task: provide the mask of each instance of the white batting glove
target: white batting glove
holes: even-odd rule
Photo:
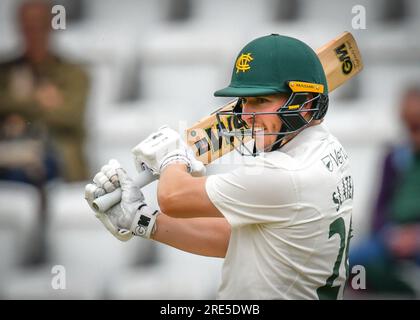
[[[139,187],[134,185],[132,180],[128,176],[126,172],[116,160],[111,160],[107,166],[106,164],[94,178],[94,184],[88,184],[85,189],[85,197],[92,210],[94,210],[97,218],[101,221],[108,231],[121,241],[126,241],[132,238],[133,235],[141,236],[149,239],[155,226],[157,211],[152,210],[143,202],[144,197]],[[99,211],[93,204],[94,200],[109,193],[114,191],[116,187],[121,188],[121,200],[120,202],[104,212]]]
[[[121,168],[117,170],[122,192],[121,206],[125,215],[119,222],[119,226],[130,230],[133,235],[140,236],[149,239],[156,229],[156,219],[159,212],[148,206],[144,201],[144,197],[140,189],[127,174],[124,169]]]
[[[190,173],[194,176],[201,176],[205,175],[205,168],[203,163],[195,158],[194,153],[190,147],[183,141],[179,133],[167,126],[163,126],[156,132],[152,134],[132,149],[135,160],[135,164],[138,171],[144,170],[145,167],[151,170],[153,174],[158,175],[169,165],[176,162],[180,162],[186,164],[189,173]]]
[[[110,160],[108,164],[103,166],[99,172],[93,177],[93,183],[86,185],[85,190],[85,198],[90,207],[95,213],[95,215],[102,223],[109,232],[118,239],[122,241],[127,241],[132,238],[131,232],[119,229],[116,223],[118,217],[122,215],[122,209],[119,203],[105,211],[100,211],[93,203],[96,199],[104,196],[108,193],[115,191],[120,186],[116,169],[121,165],[115,160]]]

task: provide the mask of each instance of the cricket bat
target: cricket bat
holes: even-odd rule
[[[345,32],[330,41],[316,51],[325,72],[328,84],[329,92],[331,92],[359,73],[363,67],[362,59],[356,41],[350,32]],[[216,113],[220,111],[231,111],[237,103],[237,98],[218,109],[208,116],[202,119],[185,131],[185,141],[193,150],[197,159],[201,161],[206,165],[226,154],[230,152],[241,143],[237,138],[232,137],[226,138],[222,136],[218,128],[218,123],[216,117]],[[105,211],[120,201],[122,191],[118,189],[113,192],[99,198],[94,201],[94,205],[101,211]],[[142,171],[135,180],[138,186],[143,187],[155,180],[157,177],[152,175],[149,171]],[[233,128],[240,129],[239,124],[234,122],[232,117],[226,117],[222,125],[226,128]]]

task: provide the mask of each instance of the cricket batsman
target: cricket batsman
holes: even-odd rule
[[[115,159],[106,164],[86,188],[85,197],[99,219],[114,236],[124,241],[136,236],[154,240],[188,252],[205,256],[224,258],[221,283],[218,294],[218,299],[341,299],[348,274],[348,256],[353,200],[353,181],[348,157],[343,147],[323,122],[328,106],[328,87],[324,71],[318,57],[312,49],[300,40],[275,34],[251,40],[239,53],[234,64],[230,85],[214,93],[217,97],[238,97],[236,107],[230,112],[219,112],[218,119],[223,122],[223,117],[233,117],[246,126],[242,130],[223,128],[222,134],[229,138],[251,137],[253,142],[238,149],[249,160],[239,164],[232,172],[205,176],[205,166],[195,158],[193,152],[176,131],[164,126],[132,149],[137,165],[159,176],[157,195],[160,209],[151,208],[139,188]],[[103,213],[93,207],[92,201],[120,187],[122,191],[121,202]]]

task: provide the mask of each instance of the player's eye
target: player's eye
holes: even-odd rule
[[[257,98],[256,101],[258,104],[262,104],[268,102],[268,99],[264,98]]]

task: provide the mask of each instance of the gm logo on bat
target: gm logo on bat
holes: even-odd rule
[[[337,56],[342,63],[342,69],[343,73],[347,75],[351,73],[353,69],[353,64],[348,53],[349,51],[345,43],[344,43],[338,47],[334,50]]]

